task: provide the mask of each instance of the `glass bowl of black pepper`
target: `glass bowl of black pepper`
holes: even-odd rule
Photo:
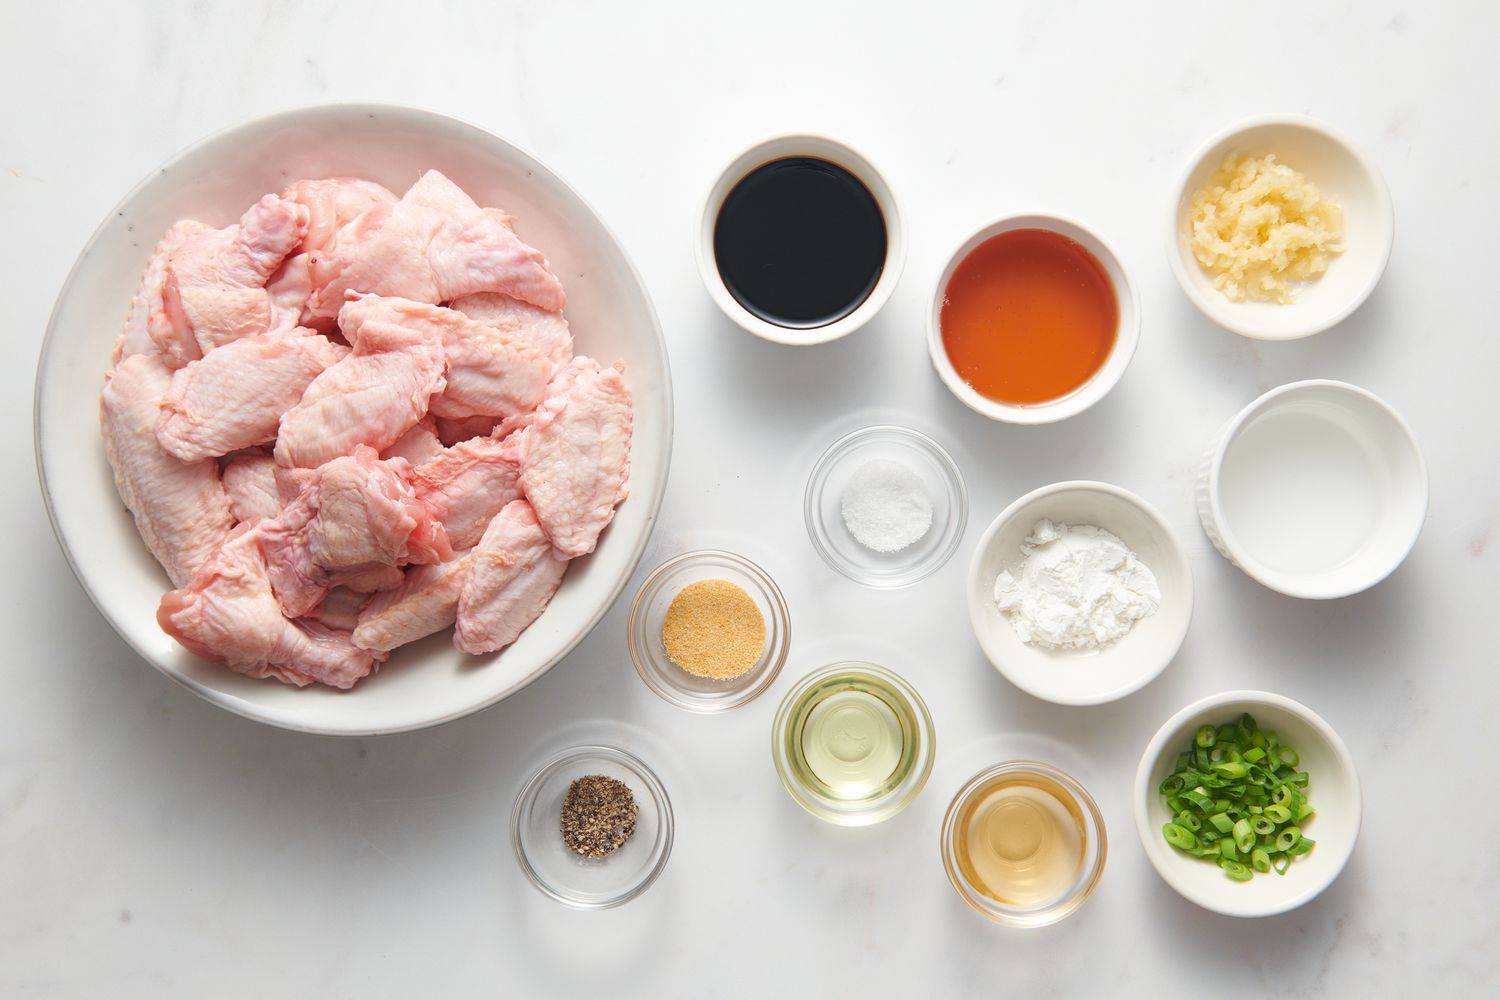
[[[670,854],[675,830],[672,809],[665,787],[646,764],[625,750],[604,746],[579,746],[561,752],[544,762],[521,787],[512,814],[512,836],[520,870],[537,889],[558,902],[579,909],[604,909],[622,905],[644,892],[662,872]]]

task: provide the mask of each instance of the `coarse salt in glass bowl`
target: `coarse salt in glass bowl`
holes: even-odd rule
[[[829,566],[855,582],[877,589],[895,589],[915,584],[939,570],[955,553],[967,522],[967,496],[964,480],[954,460],[936,441],[917,431],[896,425],[876,425],[857,430],[835,441],[818,460],[809,476],[804,503],[806,524],[813,547]],[[906,467],[920,479],[932,502],[932,524],[918,540],[894,552],[881,552],[865,546],[853,535],[843,516],[843,498],[855,474],[872,461],[890,461]]]
[[[545,761],[522,786],[512,812],[512,835],[517,859],[523,873],[536,888],[558,902],[579,909],[606,909],[624,904],[644,892],[664,870],[675,837],[671,802],[659,779],[643,761],[619,748],[589,745],[567,749]],[[589,775],[601,775],[619,780],[630,788],[638,808],[634,833],[614,853],[602,858],[584,858],[573,852],[562,840],[561,806],[573,781]]]
[[[786,603],[774,580],[762,569],[748,559],[726,551],[705,549],[680,554],[660,566],[644,581],[632,604],[627,625],[628,647],[633,664],[645,684],[660,697],[678,707],[703,714],[713,714],[741,706],[763,693],[775,680],[787,658],[790,642],[790,621]],[[664,618],[675,596],[691,583],[714,579],[728,581],[746,592],[755,603],[765,623],[765,639],[758,659],[747,671],[735,677],[726,679],[696,676],[676,664],[668,655],[663,640]]]

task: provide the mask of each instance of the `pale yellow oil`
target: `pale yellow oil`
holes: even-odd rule
[[[957,864],[971,885],[997,902],[1020,907],[1045,905],[1066,893],[1076,880],[1085,855],[1086,839],[1082,813],[1072,796],[1058,784],[1040,775],[1001,775],[973,795],[953,826],[953,850]]]
[[[845,690],[830,694],[812,708],[802,729],[802,752],[808,768],[839,799],[860,799],[869,796],[887,782],[901,762],[904,739],[900,719],[884,700],[868,692],[857,690]]]

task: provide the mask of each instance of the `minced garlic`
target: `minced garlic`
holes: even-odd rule
[[[1214,286],[1231,301],[1250,299],[1288,303],[1293,301],[1291,282],[1315,279],[1326,271],[1331,255],[1342,252],[1342,211],[1339,205],[1326,197],[1298,171],[1277,162],[1274,154],[1261,157],[1229,157],[1209,185],[1196,193],[1191,204],[1191,242],[1195,259],[1214,276]]]

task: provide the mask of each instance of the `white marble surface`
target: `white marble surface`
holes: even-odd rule
[[[329,4],[9,3],[0,42],[0,195],[4,406],[13,483],[2,494],[13,568],[0,613],[8,643],[0,708],[0,994],[16,996],[402,996],[494,992],[514,997],[842,995],[1158,996],[1200,986],[1225,995],[1476,995],[1497,983],[1494,740],[1500,500],[1493,275],[1497,203],[1487,183],[1500,147],[1494,5],[1338,3],[1302,14],[1243,5],[876,4],[749,3]],[[497,709],[426,733],[351,742],[272,731],[206,706],[134,657],[87,604],[52,539],[31,468],[31,376],[51,300],[95,223],[138,178],[179,147],[248,115],[339,98],[402,101],[467,117],[523,144],[571,179],[614,225],[651,286],[671,344],[678,404],[676,461],[662,520],[637,579],[668,555],[704,544],[744,551],[778,577],[793,607],[793,658],[769,696],[724,718],[698,718],[670,708],[639,683],[625,656],[623,605],[564,664]],[[1128,787],[1140,749],[1165,716],[1193,698],[1232,686],[1261,686],[1305,701],[1332,721],[1356,756],[1367,792],[1364,834],[1348,870],[1323,897],[1298,912],[1254,924],[1209,915],[1176,897],[1147,866],[1131,823]],[[1170,186],[1190,149],[1230,120],[1271,109],[1312,112],[1365,141],[1388,175],[1399,219],[1389,274],[1365,308],[1335,331],[1302,343],[1258,345],[1207,325],[1170,279],[1161,244]],[[1198,585],[1197,614],[1182,654],[1159,680],[1125,701],[1092,710],[1055,707],[1025,697],[990,669],[969,633],[961,597],[967,550],[999,508],[1031,487],[1071,476],[1112,480],[1158,503],[1187,544]],[[1190,472],[1211,430],[1265,387],[1313,375],[1343,378],[1376,390],[1408,417],[1431,463],[1432,513],[1415,554],[1384,586],[1336,604],[1302,603],[1264,591],[1218,558],[1201,534],[1190,501]],[[1146,312],[1141,349],[1122,383],[1101,406],[1058,427],[1000,428],[960,408],[927,367],[920,317],[942,253],[985,216],[1038,205],[1095,223],[1132,267]],[[879,320],[848,342],[798,351],[753,341],[713,311],[690,254],[697,200],[723,159],[763,132],[824,128],[865,148],[903,199],[911,240],[907,274]],[[1100,800],[1113,840],[1096,898],[1065,924],[1031,933],[988,925],[947,886],[936,851],[939,817],[956,786],[981,764],[1036,753],[1073,770]],[[581,738],[621,741],[657,764],[677,804],[678,845],[663,879],[636,903],[609,913],[568,912],[526,886],[512,859],[505,821],[521,773],[548,749]],[[818,563],[800,521],[803,476],[826,441],[878,413],[933,432],[969,475],[973,512],[962,554],[930,581],[898,593],[866,592]],[[860,655],[903,671],[927,697],[939,725],[939,765],[916,805],[882,827],[853,831],[824,826],[798,810],[779,788],[766,750],[774,705],[797,676],[828,660]]]

